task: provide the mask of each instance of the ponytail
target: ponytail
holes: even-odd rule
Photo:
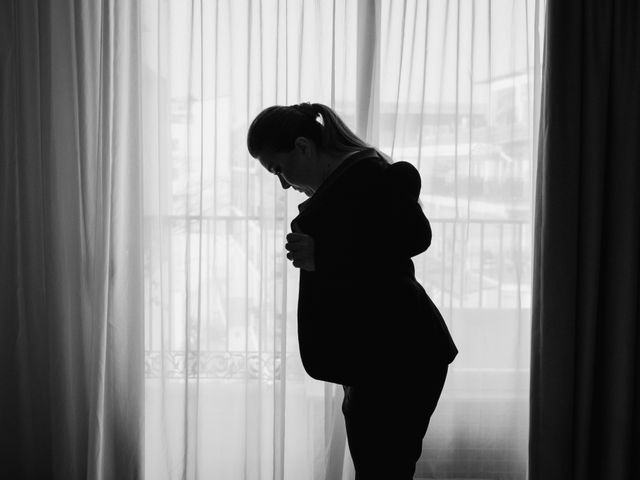
[[[332,153],[345,153],[372,148],[372,147],[355,134],[331,108],[325,105],[318,103],[310,104],[310,108],[321,117],[324,127],[323,131],[324,135],[322,148]]]

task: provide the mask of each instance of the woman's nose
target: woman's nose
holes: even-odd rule
[[[278,177],[284,189],[288,189],[291,185],[286,182],[282,177],[283,176],[278,175]]]

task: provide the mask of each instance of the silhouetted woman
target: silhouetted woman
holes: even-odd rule
[[[291,223],[292,233],[287,234],[287,256],[300,271],[298,310],[298,330],[300,353],[305,370],[312,378],[344,385],[343,409],[348,441],[358,480],[379,479],[401,480],[412,478],[429,421],[442,391],[448,367],[458,353],[441,315],[415,277],[412,257],[426,250],[431,243],[431,228],[418,201],[421,183],[418,171],[408,162],[393,162],[356,136],[330,108],[321,104],[302,103],[298,105],[269,107],[256,116],[248,131],[248,151],[268,171],[278,176],[283,188],[292,187],[310,197],[299,205],[299,214]]]

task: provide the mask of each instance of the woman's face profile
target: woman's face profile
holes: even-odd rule
[[[301,139],[305,141],[300,142],[297,140],[294,149],[289,152],[277,152],[279,153],[266,152],[259,155],[258,159],[262,166],[268,171],[278,176],[282,186],[285,189],[292,187],[296,190],[310,196],[315,192],[319,183],[317,173],[315,167],[316,166],[315,149],[309,148],[309,142],[305,139]]]

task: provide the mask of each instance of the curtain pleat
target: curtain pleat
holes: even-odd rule
[[[640,373],[639,284],[640,272],[640,232],[639,159],[640,98],[638,92],[640,55],[639,38],[640,7],[636,2],[619,0],[610,2],[550,2],[546,19],[545,58],[539,139],[540,143],[536,201],[532,341],[530,479],[582,478],[632,479],[640,476]]]
[[[39,61],[40,55],[46,55],[48,28],[43,19],[40,5],[36,2],[3,2],[0,6],[0,73],[1,117],[0,144],[1,153],[0,172],[0,341],[0,379],[0,476],[8,478],[46,478],[52,464],[51,421],[49,386],[49,362],[32,358],[29,353],[40,352],[41,358],[48,359],[49,323],[24,320],[46,318],[46,225],[46,189],[42,156],[47,133],[41,126],[40,117],[48,111],[41,94],[47,84],[46,71]]]

